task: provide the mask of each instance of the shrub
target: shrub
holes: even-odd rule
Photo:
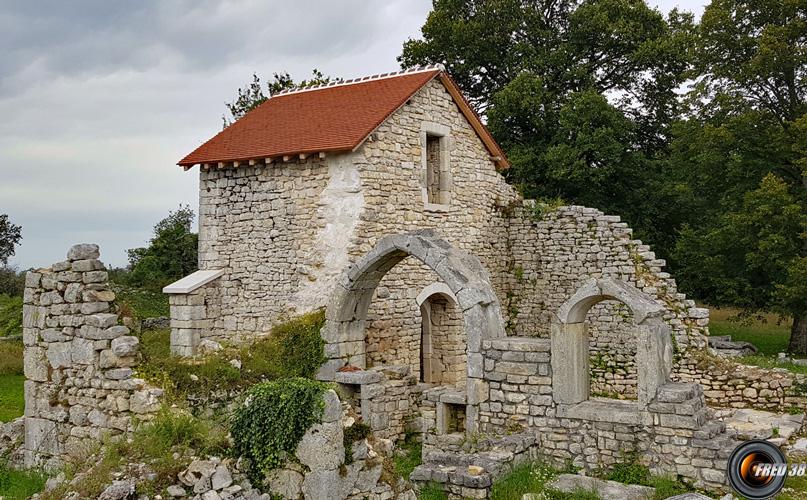
[[[165,317],[169,316],[169,307],[168,296],[158,291],[118,285],[113,287],[116,294],[116,302],[121,309],[122,316],[130,316],[139,319],[158,317],[164,316]]]
[[[0,295],[0,336],[22,335],[22,323],[23,301],[22,297],[12,296]]]
[[[233,439],[235,455],[249,459],[249,475],[254,484],[262,484],[263,478],[267,472],[281,465],[287,456],[293,456],[297,446],[305,433],[311,426],[321,421],[324,405],[322,395],[329,385],[300,377],[277,381],[257,384],[249,390],[243,403],[235,412],[231,424],[231,434]]]
[[[21,341],[15,341],[7,340],[5,341],[0,341],[0,375],[23,375],[23,357],[24,347]]]
[[[327,359],[324,354],[324,347],[325,343],[319,333],[325,322],[324,310],[319,310],[292,319],[273,328],[269,337],[256,342],[242,350],[242,359],[245,369],[260,373],[271,379],[298,377],[312,378]]]
[[[0,266],[0,294],[3,294],[13,296],[22,296],[25,288],[25,273],[17,270],[16,268],[8,266]]]
[[[360,422],[356,422],[351,426],[344,429],[343,441],[345,452],[345,464],[349,464],[353,463],[353,443],[366,438],[371,434],[371,430],[368,425]]]
[[[623,460],[615,464],[605,478],[609,480],[616,481],[624,484],[649,485],[650,477],[650,472],[648,468],[638,462],[638,456],[634,453],[629,453],[624,455]]]

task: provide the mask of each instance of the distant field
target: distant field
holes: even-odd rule
[[[755,319],[751,321],[734,321],[730,320],[738,314],[737,310],[727,308],[723,309],[710,308],[710,334],[714,336],[725,335],[731,335],[733,340],[752,342],[759,350],[760,354],[776,356],[780,352],[786,352],[790,335],[790,318],[784,318],[781,322],[779,316],[772,314],[766,314],[760,319]]]

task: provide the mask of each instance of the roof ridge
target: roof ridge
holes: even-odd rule
[[[271,96],[270,99],[276,97],[335,87],[340,86],[350,85],[372,81],[429,71],[445,71],[444,65],[440,64],[433,64],[435,65],[417,66],[412,68],[396,71],[344,80],[340,80],[311,86],[303,88],[291,89],[285,89]]]

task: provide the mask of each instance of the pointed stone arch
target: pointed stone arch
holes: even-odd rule
[[[326,310],[326,323],[321,333],[326,343],[326,355],[329,359],[320,370],[317,377],[324,380],[333,380],[336,370],[347,364],[362,368],[366,368],[365,335],[367,312],[375,290],[386,273],[405,258],[411,256],[422,262],[437,274],[456,300],[462,314],[467,346],[467,372],[466,385],[468,409],[468,431],[473,432],[476,412],[481,398],[486,398],[487,394],[482,377],[482,357],[480,353],[482,340],[503,337],[505,333],[499,302],[493,290],[488,273],[475,257],[455,248],[432,230],[418,230],[413,232],[386,236],[380,239],[373,248],[345,271],[336,285]]]
[[[644,409],[655,397],[659,387],[671,380],[673,350],[670,327],[663,320],[665,308],[648,295],[626,282],[610,278],[588,280],[557,310],[551,329],[553,384],[553,399],[560,404],[578,404],[588,399],[590,390],[588,326],[584,319],[593,305],[605,300],[618,300],[631,309],[637,330],[637,367],[639,408]]]

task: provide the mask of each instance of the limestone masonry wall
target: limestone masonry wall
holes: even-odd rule
[[[709,310],[696,307],[694,302],[678,291],[675,280],[662,269],[665,263],[640,241],[632,238],[632,230],[617,217],[604,215],[599,210],[577,206],[566,206],[538,214],[527,201],[524,206],[516,208],[509,225],[515,284],[508,305],[511,315],[512,333],[517,335],[547,337],[552,313],[586,281],[592,278],[615,278],[634,286],[664,306],[666,310],[664,320],[672,329],[677,353],[705,349]],[[635,338],[631,313],[625,306],[615,301],[605,301],[593,307],[588,316],[592,373],[592,392],[636,397]]]
[[[118,315],[113,311],[114,292],[109,289],[105,268],[99,260],[98,245],[83,244],[71,247],[66,261],[26,273],[23,314],[24,368],[26,377],[25,388],[25,436],[23,450],[26,465],[56,466],[65,458],[86,456],[87,450],[96,447],[104,436],[118,434],[132,430],[132,416],[146,419],[158,408],[162,390],[149,387],[143,380],[134,378],[139,342],[126,326],[120,325]]]

